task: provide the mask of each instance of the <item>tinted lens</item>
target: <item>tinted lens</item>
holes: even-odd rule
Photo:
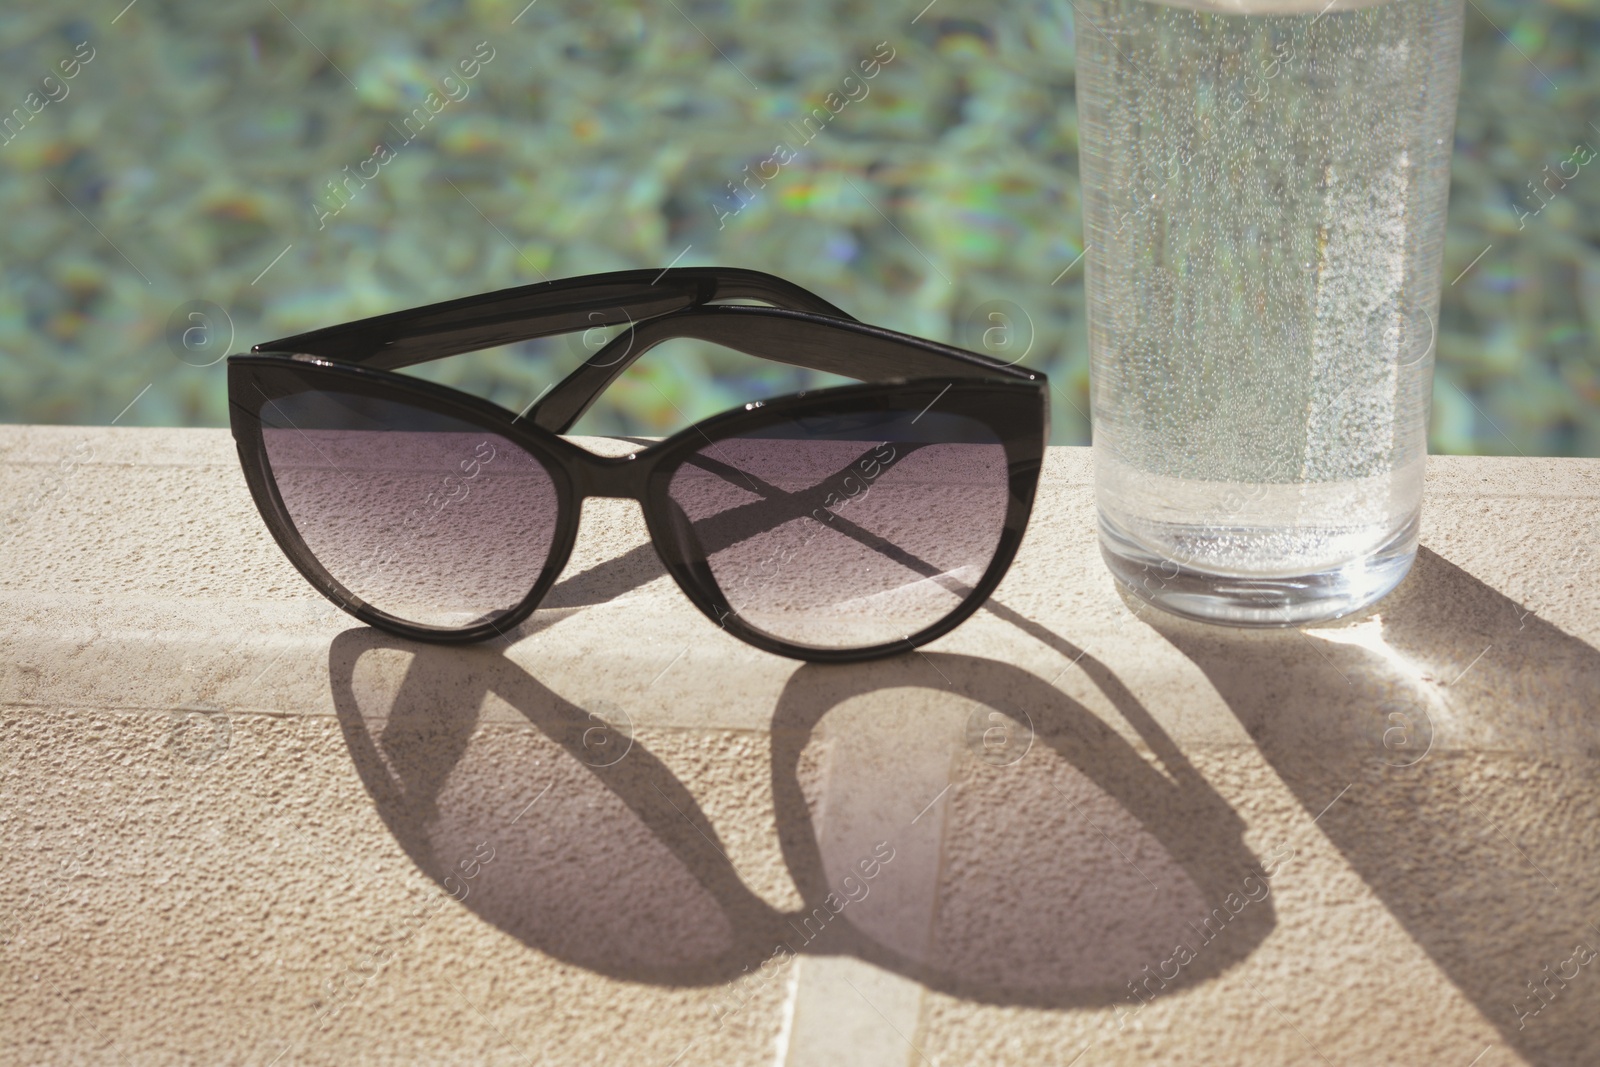
[[[748,625],[791,643],[826,649],[861,648],[904,639],[954,612],[988,568],[1001,540],[1009,494],[1006,454],[997,434],[987,424],[963,415],[915,410],[798,418],[714,442],[683,464],[673,476],[669,493],[689,522],[729,607]]]
[[[267,401],[260,410],[266,453],[278,491],[301,538],[323,567],[357,598],[405,622],[458,629],[505,614],[528,596],[544,568],[557,526],[558,500],[553,479],[533,456],[503,437],[461,421],[398,402],[335,392],[307,392]]]

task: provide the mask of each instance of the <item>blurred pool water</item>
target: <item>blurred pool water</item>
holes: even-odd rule
[[[1055,441],[1089,440],[1072,0],[881,4],[674,0],[664,4],[443,0],[417,4],[145,0],[119,11],[28,1],[0,15],[0,418],[11,421],[222,426],[227,421],[221,356],[278,335],[449,297],[602,270],[717,263],[766,270],[792,279],[870,322],[973,347],[1050,372]],[[1600,0],[1470,3],[1453,169],[1431,443],[1436,452],[1600,455],[1600,178],[1574,162],[1600,146]],[[820,377],[685,340],[661,347],[629,371],[579,426],[590,432],[658,434],[747,399],[809,387]],[[416,371],[518,410],[605,339],[595,332],[449,359]]]

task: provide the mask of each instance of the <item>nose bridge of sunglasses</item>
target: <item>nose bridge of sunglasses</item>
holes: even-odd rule
[[[603,455],[575,445],[572,469],[575,476],[575,487],[580,497],[593,497],[631,499],[640,501],[644,499],[650,465],[643,458],[644,447],[637,447],[619,455]]]

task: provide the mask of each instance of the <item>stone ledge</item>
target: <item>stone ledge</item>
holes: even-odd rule
[[[1591,580],[1600,514],[1600,461],[1431,458],[1422,553],[1412,577],[1363,618],[1278,635],[1212,630],[1128,610],[1097,557],[1088,449],[1052,449],[1029,537],[990,609],[922,653],[858,667],[809,667],[753,651],[706,624],[646,552],[612,563],[645,540],[633,505],[591,500],[567,578],[512,642],[461,650],[418,647],[370,631],[317,598],[280,555],[252,509],[226,431],[0,427],[0,737],[0,840],[10,861],[0,893],[0,1007],[27,1030],[0,1050],[0,1062],[485,1062],[742,1064],[1109,1063],[1596,1063],[1600,972],[1588,966],[1539,1002],[1525,984],[1562,969],[1580,940],[1600,950],[1600,589]],[[999,727],[1013,748],[985,749],[983,732]]]

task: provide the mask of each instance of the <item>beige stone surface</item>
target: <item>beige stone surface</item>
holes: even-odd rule
[[[1411,577],[1369,613],[1328,627],[1263,634],[1204,628],[1123,602],[1097,556],[1087,449],[1054,449],[1023,552],[988,610],[925,651],[858,667],[805,666],[739,645],[693,610],[653,558],[633,504],[591,500],[568,576],[511,640],[461,650],[414,645],[368,629],[320,600],[282,557],[253,510],[225,431],[2,427],[0,435],[0,1063],[477,1063],[718,1065],[1115,1064],[1599,1064],[1600,1041],[1600,942],[1600,461],[1430,459],[1422,551]]]

